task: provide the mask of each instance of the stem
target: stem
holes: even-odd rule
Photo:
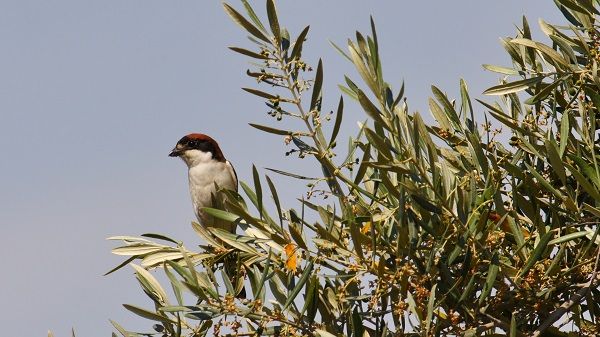
[[[549,317],[543,322],[537,328],[532,335],[532,337],[538,337],[548,328],[552,325],[566,313],[569,311],[572,306],[581,302],[581,301],[587,294],[591,289],[591,288],[596,286],[597,280],[598,270],[600,259],[600,250],[599,248],[596,256],[594,270],[591,276],[589,281],[582,285],[580,289],[567,301],[562,304],[558,309],[551,313]]]
[[[295,89],[296,87],[291,80],[291,75],[288,69],[288,65],[284,59],[281,48],[277,44],[273,44],[277,52],[276,59],[279,64],[281,69],[284,73],[283,78],[287,84],[287,88],[293,96],[294,102],[300,113],[301,117],[304,121],[308,130],[311,135],[311,137],[314,141],[318,151],[321,153],[322,151],[322,146],[320,142],[316,136],[314,131],[308,120],[308,117],[301,103],[300,93]]]
[[[325,147],[320,141],[315,130],[313,128],[309,121],[309,117],[301,103],[301,94],[292,80],[288,65],[282,54],[282,50],[277,43],[273,43],[274,48],[276,51],[276,58],[284,74],[283,77],[292,96],[295,104],[313,140],[318,152],[317,159],[330,173],[334,177],[340,177],[341,173],[330,160],[327,159],[327,155]],[[345,208],[342,189],[337,179],[333,179],[327,178],[334,184],[332,190],[333,194],[338,196],[340,202],[340,206],[344,209]]]

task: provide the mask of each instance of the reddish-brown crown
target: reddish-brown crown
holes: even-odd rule
[[[211,152],[215,160],[221,161],[225,161],[223,154],[218,144],[214,139],[207,135],[198,133],[190,133],[179,140],[178,144],[179,144],[190,149],[196,149],[205,152]]]

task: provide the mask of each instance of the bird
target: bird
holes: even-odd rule
[[[203,208],[207,207],[214,208],[223,208],[223,195],[219,194],[221,188],[238,192],[238,180],[236,172],[233,166],[224,156],[217,142],[209,136],[201,133],[190,133],[181,138],[169,154],[170,157],[180,157],[187,166],[188,170],[189,189],[193,207],[197,219],[204,228],[221,228],[235,235],[237,222],[227,221],[216,219],[205,212]],[[236,254],[226,256],[223,262],[223,267],[230,280],[236,280],[235,296],[241,299],[245,298],[246,294],[243,283],[245,272],[240,269]]]
[[[193,207],[196,216],[201,225],[206,228],[215,227],[223,229],[231,233],[235,234],[236,226],[234,222],[219,221],[206,213],[203,209],[205,207],[215,208],[218,204],[222,204],[222,197],[218,195],[218,188],[232,190],[237,192],[238,186],[238,180],[236,172],[233,166],[224,156],[218,144],[214,139],[207,135],[199,133],[191,133],[181,138],[173,149],[169,154],[170,157],[177,157],[181,158],[188,168],[188,173],[189,189]]]

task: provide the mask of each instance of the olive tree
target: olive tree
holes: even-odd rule
[[[155,335],[172,336],[236,335],[319,336],[422,336],[477,335],[544,336],[599,335],[600,296],[598,268],[600,217],[600,101],[598,1],[555,0],[566,21],[556,25],[539,20],[545,41],[533,40],[526,18],[514,36],[501,40],[512,66],[483,65],[500,76],[500,83],[483,92],[488,97],[472,101],[466,83],[460,80],[455,99],[434,85],[429,103],[432,120],[410,111],[402,87],[396,88],[386,81],[374,20],[368,33],[358,33],[345,47],[335,46],[341,57],[354,65],[356,73],[345,77],[336,106],[324,106],[322,97],[325,63],[309,64],[302,58],[310,27],[293,36],[282,26],[273,0],[266,0],[266,17],[261,19],[246,0],[239,6],[224,5],[225,12],[249,35],[250,45],[230,48],[254,61],[247,75],[257,80],[257,87],[243,89],[265,103],[274,121],[269,125],[250,124],[256,129],[286,141],[292,149],[289,153],[313,162],[323,174],[317,177],[271,169],[268,174],[284,174],[293,182],[307,185],[307,195],[292,206],[281,204],[274,182],[254,167],[252,184],[241,183],[241,193],[223,191],[226,200],[222,208],[205,210],[216,218],[238,223],[238,235],[193,223],[193,229],[207,244],[194,250],[181,242],[158,234],[112,238],[123,243],[112,252],[129,257],[119,268],[131,263],[141,287],[155,305],[151,309],[127,304],[126,309],[155,322],[154,332],[132,333],[114,322],[115,329],[124,336]],[[347,142],[338,139],[346,106],[361,107],[367,119]],[[222,270],[223,261],[234,261],[238,268],[233,279]],[[169,283],[161,285],[153,273],[164,273]],[[235,296],[246,286],[247,298]],[[501,128],[510,140],[498,136]]]

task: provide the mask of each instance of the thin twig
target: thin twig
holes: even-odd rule
[[[335,165],[325,157],[327,151],[326,144],[321,144],[316,132],[317,130],[312,127],[309,120],[309,112],[305,111],[302,105],[301,95],[292,79],[289,67],[287,66],[289,63],[285,59],[281,49],[277,43],[273,43],[273,45],[277,54],[276,57],[283,75],[287,88],[293,96],[293,101],[288,103],[295,104],[313,140],[318,151],[318,154],[314,156],[321,164],[329,170],[332,177],[327,177],[332,183],[332,192],[340,198],[340,205],[344,207],[343,198],[343,191],[338,181],[335,177],[336,176],[340,177],[341,173],[337,171]]]
[[[495,322],[488,322],[490,323],[483,324],[477,327],[476,330],[476,335],[480,335],[489,330],[497,326]]]
[[[490,315],[491,314],[484,313],[485,316],[493,322],[494,326],[498,327],[508,332],[509,330],[510,332],[510,324],[507,323],[495,317]]]
[[[573,305],[580,303],[583,298],[585,297],[592,287],[596,287],[597,283],[598,268],[600,260],[600,249],[599,247],[596,257],[594,269],[589,281],[581,286],[581,289],[574,294],[569,300],[565,302],[556,310],[549,315],[544,322],[541,323],[531,336],[536,337],[540,336],[545,330],[551,326],[566,313],[568,312]]]

